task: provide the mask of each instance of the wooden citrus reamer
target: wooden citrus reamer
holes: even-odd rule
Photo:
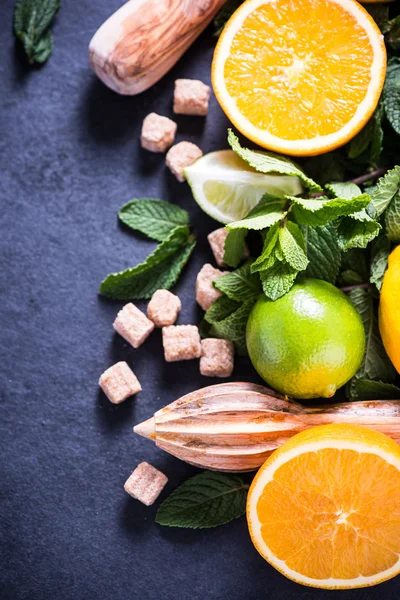
[[[161,78],[171,68],[211,21],[227,0],[129,0],[100,27],[90,42],[89,51],[89,60],[93,69],[101,80],[109,87],[120,94],[135,95],[147,89]]]
[[[249,383],[224,383],[203,388],[188,394],[156,412],[152,418],[134,427],[134,432],[144,437],[154,440],[157,446],[184,461],[199,467],[221,471],[248,471],[258,468],[270,454],[292,436],[308,428],[322,424],[341,423],[362,425],[386,434],[400,443],[400,401],[358,401],[306,407],[288,399],[262,386]]]

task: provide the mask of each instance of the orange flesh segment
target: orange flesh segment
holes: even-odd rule
[[[228,92],[235,101],[240,112],[256,127],[284,140],[305,140],[334,133],[350,121],[366,94],[371,78],[371,70],[374,53],[366,32],[357,22],[356,18],[339,5],[329,0],[278,0],[257,7],[246,19],[234,37],[224,69],[224,76]]]
[[[353,450],[325,449],[317,452],[303,453],[284,464],[276,470],[273,480],[266,485],[257,503],[257,513],[261,526],[261,534],[265,542],[277,559],[283,560],[290,569],[313,579],[353,579],[361,575],[367,577],[389,569],[398,562],[400,553],[400,471],[375,454],[361,454]]]

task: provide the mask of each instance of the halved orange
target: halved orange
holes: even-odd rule
[[[215,50],[212,68],[213,88],[220,105],[234,125],[247,137],[265,148],[292,155],[314,155],[331,150],[347,142],[361,129],[371,116],[379,100],[386,72],[386,52],[382,34],[368,12],[355,0],[247,0],[232,16],[223,30]]]
[[[267,561],[288,578],[308,586],[331,589],[346,589],[371,586],[391,578],[400,573],[400,446],[385,435],[359,426],[334,424],[312,428],[295,436],[274,453],[259,470],[250,488],[247,506],[247,517],[251,538],[258,551]]]

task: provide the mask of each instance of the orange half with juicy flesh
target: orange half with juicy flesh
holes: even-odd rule
[[[286,577],[304,585],[330,589],[346,589],[371,586],[391,578],[400,573],[400,446],[387,436],[363,427],[348,425],[329,425],[312,428],[295,436],[274,453],[259,470],[250,488],[247,506],[247,518],[252,541],[261,555]]]
[[[232,16],[223,30],[215,50],[212,68],[212,77],[214,92],[222,108],[230,120],[244,135],[264,148],[291,155],[314,155],[329,151],[349,141],[364,126],[375,110],[382,90],[386,71],[386,52],[382,34],[368,12],[356,0],[247,0]]]

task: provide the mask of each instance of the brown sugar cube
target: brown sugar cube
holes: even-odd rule
[[[171,147],[166,156],[166,164],[171,171],[180,182],[185,182],[184,169],[192,164],[203,155],[202,150],[194,144],[186,141],[183,141]]]
[[[207,237],[210,246],[215,258],[216,262],[219,266],[226,266],[224,262],[224,247],[226,238],[230,232],[224,228],[220,228],[210,233]]]
[[[210,87],[199,80],[187,79],[177,79],[175,82],[173,110],[177,114],[181,114],[199,116],[203,116],[207,115],[211,90]]]
[[[156,327],[161,327],[173,325],[176,320],[181,307],[181,302],[178,296],[175,295],[167,290],[161,289],[154,293],[147,307],[147,314],[149,319],[154,323]]]
[[[201,357],[201,342],[199,332],[197,326],[187,325],[183,325],[179,326],[170,326],[162,328],[162,334],[165,360],[168,362],[172,362],[184,360],[189,360]]]
[[[229,231],[225,228],[220,228],[208,234],[207,238],[215,258],[217,264],[222,267],[227,266],[224,262],[225,241],[229,233]],[[248,250],[249,249],[245,248],[243,256],[248,256],[249,254]]]
[[[141,146],[145,149],[153,152],[164,153],[173,144],[177,128],[177,124],[169,118],[153,113],[146,116],[143,122],[141,134]]]
[[[127,493],[147,506],[152,505],[162,491],[169,479],[160,471],[148,463],[146,462],[141,462],[135,469],[125,483],[124,488]]]
[[[137,308],[134,304],[128,303],[120,310],[113,324],[114,329],[118,333],[129,343],[135,348],[138,348],[147,338],[154,328],[154,323],[146,317],[144,313]]]
[[[232,374],[234,363],[234,346],[232,342],[228,340],[212,338],[208,338],[201,341],[202,351],[202,355],[200,359],[200,371],[203,376],[214,377],[228,377]]]
[[[223,294],[213,286],[213,282],[227,272],[222,271],[213,267],[210,264],[206,263],[197,275],[196,284],[196,300],[203,310],[208,310],[214,301]]]
[[[137,378],[126,362],[121,361],[108,368],[101,376],[99,380],[99,384],[103,391],[111,402],[115,404],[119,404],[131,396],[143,390]]]

